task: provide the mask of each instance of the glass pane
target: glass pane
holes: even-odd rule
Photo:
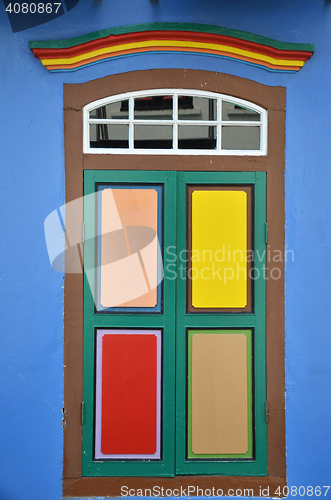
[[[222,120],[229,121],[260,121],[260,113],[248,108],[235,104],[223,100],[222,105]]]
[[[95,459],[161,459],[161,353],[162,335],[161,330],[123,330],[97,329],[96,350],[95,450]]]
[[[178,96],[178,120],[203,120],[208,121],[217,119],[217,103],[216,99],[204,98],[205,97],[200,97]]]
[[[98,242],[98,273],[97,277],[98,289],[97,310],[108,309],[122,311],[135,311],[137,307],[139,311],[156,312],[161,311],[161,289],[160,285],[162,273],[161,266],[161,252],[160,248],[161,232],[162,189],[159,185],[148,188],[115,187],[111,188],[100,186],[99,211],[99,232],[101,236]]]
[[[171,120],[173,116],[173,96],[147,96],[145,97],[137,98],[134,102],[134,119],[155,120]]]
[[[253,305],[252,289],[253,285],[252,275],[254,266],[252,200],[252,186],[233,186],[229,187],[218,185],[207,186],[195,185],[188,187],[188,216],[187,239],[188,258],[187,265],[187,311],[192,312],[230,312],[235,313],[252,311]]]
[[[188,439],[188,458],[210,459],[215,458],[247,458],[252,457],[253,448],[252,393],[252,330],[188,330],[188,419],[187,423]]]
[[[89,112],[89,119],[128,119],[128,114],[129,116],[128,110],[129,100],[125,100],[123,101],[119,101],[108,104],[95,109]]]
[[[222,126],[222,149],[229,150],[260,150],[260,127],[250,126]]]
[[[191,224],[192,236],[191,268],[187,274],[192,285],[192,307],[197,308],[245,308],[247,304],[247,193],[244,191],[226,190],[199,189],[192,192]]]
[[[216,142],[217,130],[216,126],[209,126],[205,125],[201,126],[197,125],[180,125],[178,128],[178,149],[216,149]]]
[[[129,125],[115,124],[90,124],[90,148],[129,148]]]
[[[173,127],[170,125],[134,125],[134,148],[159,149],[171,149],[173,141]]]

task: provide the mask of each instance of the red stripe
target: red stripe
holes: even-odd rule
[[[159,47],[155,48],[151,46],[146,48],[122,50],[111,54],[112,55],[101,55],[86,59],[82,61],[70,64],[50,65],[45,66],[47,70],[52,70],[76,68],[80,68],[87,64],[98,61],[101,62],[117,56],[123,56],[127,54],[137,54],[155,50],[160,52],[169,50],[169,47]],[[179,48],[175,47],[171,49],[174,52],[183,52],[209,54],[222,55],[231,58],[235,60],[251,62],[256,65],[273,69],[282,70],[293,70],[297,71],[301,68],[297,66],[289,66],[277,65],[251,58],[214,50],[203,49]]]
[[[237,48],[251,51],[281,59],[284,58],[288,59],[307,60],[312,54],[312,52],[283,50],[278,49],[264,45],[235,38],[223,35],[203,33],[179,31],[148,31],[146,32],[131,33],[120,35],[113,35],[88,42],[82,44],[77,46],[64,49],[32,49],[35,56],[40,59],[73,57],[91,51],[118,45],[125,43],[135,43],[143,41],[156,40],[190,41],[208,43],[214,43],[223,44]]]
[[[156,423],[157,401],[157,339],[155,335],[132,334],[104,334],[102,345],[102,415],[101,438],[101,451],[105,454],[154,454],[156,450]]]

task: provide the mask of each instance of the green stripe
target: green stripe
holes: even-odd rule
[[[69,48],[75,46],[112,35],[119,35],[137,32],[152,31],[160,31],[164,30],[173,31],[185,31],[214,34],[227,36],[268,46],[282,50],[289,50],[314,52],[315,48],[314,44],[294,43],[290,43],[274,40],[273,39],[250,33],[212,25],[205,25],[193,23],[145,23],[133,25],[117,27],[98,31],[77,37],[63,40],[53,41],[30,41],[29,44],[30,49],[42,48],[57,49]]]

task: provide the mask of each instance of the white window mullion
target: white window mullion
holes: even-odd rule
[[[131,96],[129,98],[129,149],[132,150],[134,149],[134,98],[135,97]]]
[[[267,154],[267,119],[265,118],[262,125],[260,127],[260,150],[266,154]]]
[[[178,94],[174,92],[173,99],[173,148],[174,150],[178,150]]]
[[[124,124],[129,124],[129,120],[127,119],[89,119],[89,124],[115,124],[119,125]]]
[[[85,108],[84,107],[83,114],[84,125],[83,130],[83,141],[84,151],[89,150],[90,146],[90,132],[89,115],[89,111]],[[86,127],[85,125],[86,123]]]
[[[254,127],[259,127],[261,126],[261,122],[259,121],[224,121],[221,123],[225,126],[234,126],[247,127],[245,126]]]
[[[221,127],[222,121],[222,99],[219,98],[217,101],[217,115],[218,119],[217,130],[217,146],[216,148],[219,152],[222,148],[222,125]]]
[[[180,119],[182,120],[178,120],[178,124],[182,125],[203,126],[201,125],[211,126],[215,126],[217,125],[217,121],[197,120],[184,120]],[[164,121],[163,123],[165,123]]]

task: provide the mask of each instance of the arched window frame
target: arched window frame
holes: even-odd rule
[[[150,89],[142,91],[123,93],[97,100],[86,105],[83,110],[83,151],[87,154],[137,154],[156,155],[205,155],[238,156],[267,156],[268,120],[268,114],[267,110],[249,101],[234,97],[230,95],[187,89],[165,89]],[[141,125],[173,125],[173,149],[134,149],[134,126],[137,122]],[[90,148],[90,140],[89,125],[95,123],[129,125],[129,148]],[[172,120],[162,120],[134,119],[134,99],[153,95],[173,95],[173,106],[174,116]],[[204,149],[178,149],[178,125],[202,126],[212,124],[217,127],[216,150]],[[260,150],[236,150],[222,149],[222,126],[260,126]],[[217,120],[209,121],[178,119],[178,95],[197,97],[212,98],[217,100]],[[93,119],[88,116],[92,110],[111,103],[129,99],[129,119]],[[222,101],[224,101],[253,110],[260,114],[260,121],[222,121]]]
[[[116,74],[83,83],[64,84],[64,120],[66,199],[67,203],[83,196],[83,176],[91,170],[128,171],[133,170],[148,171],[255,172],[267,172],[267,197],[268,245],[268,253],[274,248],[284,249],[284,213],[285,119],[286,89],[279,86],[268,86],[243,78],[223,73],[183,69],[151,69]],[[227,96],[232,95],[257,104],[268,110],[268,153],[264,155],[229,155],[200,154],[196,151],[189,155],[160,154],[158,149],[143,155],[141,150],[131,154],[96,154],[96,149],[90,154],[83,149],[83,113],[84,107],[122,94],[123,90],[140,93],[150,88],[153,93],[167,85],[175,89],[203,89],[215,93],[223,92]],[[243,486],[252,488],[255,496],[261,496],[261,489],[269,487],[271,496],[286,484],[284,386],[284,261],[279,263],[283,273],[279,279],[268,279],[266,303],[267,361],[267,396],[266,411],[261,412],[267,420],[268,467],[267,476],[179,476],[163,478],[159,477],[157,483],[164,488],[180,488],[184,483],[206,488],[219,487],[225,491]],[[64,402],[64,447],[63,490],[64,496],[120,496],[123,483],[123,477],[85,477],[82,473],[82,424],[85,408],[82,398],[83,382],[83,365],[82,361],[83,343],[83,275],[69,274],[65,277],[64,356],[65,373]],[[126,477],[126,483],[131,487],[150,488],[151,478]],[[83,226],[83,213],[77,213],[76,218]]]

